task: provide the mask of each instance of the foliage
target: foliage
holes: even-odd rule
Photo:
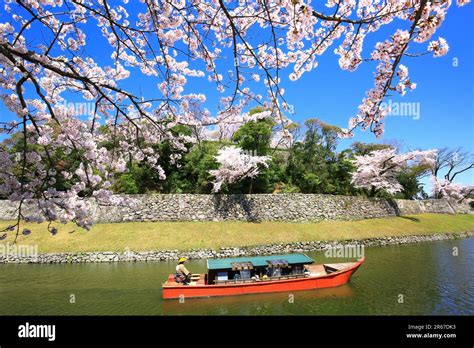
[[[409,168],[402,170],[396,179],[401,186],[401,191],[395,194],[395,198],[407,199],[428,198],[426,193],[424,190],[422,185],[419,180],[419,176],[415,171]]]
[[[262,105],[271,119],[282,130],[288,122],[283,113],[294,108],[284,97],[283,76],[295,81],[316,69],[321,56],[329,52],[337,53],[339,69],[353,71],[370,61],[374,66],[374,84],[366,93],[345,129],[339,129],[339,136],[351,137],[357,128],[370,131],[379,137],[383,132],[383,120],[388,110],[381,105],[389,93],[403,95],[416,87],[403,63],[429,53],[436,57],[445,56],[450,48],[444,38],[435,36],[451,5],[451,1],[327,1],[321,6],[306,0],[258,1],[98,1],[88,0],[34,1],[5,1],[0,24],[1,101],[14,116],[1,122],[0,133],[17,134],[22,138],[18,161],[14,152],[0,148],[0,194],[19,203],[32,198],[45,198],[38,203],[45,216],[29,216],[37,221],[58,219],[75,222],[86,227],[91,225],[89,205],[85,199],[92,197],[103,204],[126,204],[119,197],[112,195],[112,187],[124,191],[156,190],[162,192],[183,192],[191,189],[182,168],[191,143],[202,141],[201,135],[219,131],[218,141],[229,140],[237,125],[245,127],[234,139],[245,149],[256,150],[259,157],[267,154],[269,121],[251,120],[249,126],[242,115],[245,109],[254,104]],[[301,151],[308,154],[308,148],[298,149],[294,164],[300,167],[291,182],[310,191],[333,193],[348,192],[348,187],[339,187],[333,179],[334,173],[347,173],[338,167],[338,159],[331,149],[336,140],[334,130],[317,124],[321,132],[315,144],[308,133],[307,147],[318,149],[307,166],[301,161]],[[209,110],[209,100],[200,85],[216,89],[223,94],[212,108],[218,110],[213,116]],[[184,125],[192,129],[192,136],[175,131],[176,125]],[[373,39],[372,49],[365,53],[363,43]],[[18,218],[29,214],[20,203]],[[281,139],[289,139],[290,132],[283,132]],[[60,161],[67,162],[67,166],[56,169]],[[457,0],[458,7],[470,1]],[[141,177],[145,184],[136,182],[135,177]]]
[[[272,134],[272,130],[274,122],[267,118],[266,118],[248,122],[238,129],[238,131],[234,134],[233,139],[241,149],[248,151],[258,156],[267,156],[270,145],[270,141]]]
[[[391,145],[385,144],[365,143],[357,141],[351,144],[351,147],[353,156],[364,156],[374,151],[387,149],[392,147]]]
[[[317,119],[310,119],[305,122],[306,130],[304,141],[296,143],[291,150],[288,162],[287,173],[290,183],[299,187],[302,193],[350,194],[353,190],[350,181],[350,173],[353,169],[353,165],[347,157],[347,151],[337,155],[336,150],[339,128],[327,124]]]

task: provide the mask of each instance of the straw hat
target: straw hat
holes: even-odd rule
[[[179,257],[178,263],[182,263],[188,260],[186,259],[188,258],[182,257],[180,259]]]

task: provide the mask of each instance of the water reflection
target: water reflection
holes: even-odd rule
[[[354,296],[354,292],[350,283],[336,288],[331,288],[308,291],[284,292],[279,293],[255,294],[244,295],[237,298],[234,296],[206,298],[199,298],[185,299],[183,303],[178,300],[163,300],[162,305],[163,315],[180,315],[187,314],[202,315],[209,314],[217,310],[221,314],[234,314],[233,310],[239,307],[244,303],[249,308],[245,311],[238,314],[273,314],[277,307],[284,308],[296,305],[323,300],[349,298]],[[266,307],[270,304],[270,308]]]

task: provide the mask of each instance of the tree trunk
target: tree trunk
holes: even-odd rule
[[[369,194],[369,197],[374,197],[376,193],[376,190],[374,186],[372,186]]]

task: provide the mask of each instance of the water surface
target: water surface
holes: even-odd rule
[[[365,248],[366,261],[354,275],[348,284],[335,288],[296,292],[292,293],[294,301],[290,302],[290,293],[280,293],[197,299],[188,299],[182,304],[177,300],[161,300],[161,284],[173,270],[175,266],[173,262],[133,263],[36,265],[32,264],[0,264],[0,315],[308,315],[387,315],[474,314],[474,238],[396,246]],[[194,273],[206,272],[206,260],[189,261],[188,268]],[[326,259],[323,252],[306,253],[318,262],[335,262],[348,260]],[[453,256],[453,248],[458,248],[458,256]],[[75,296],[75,303],[70,303],[71,295]],[[402,294],[404,303],[399,302]]]

